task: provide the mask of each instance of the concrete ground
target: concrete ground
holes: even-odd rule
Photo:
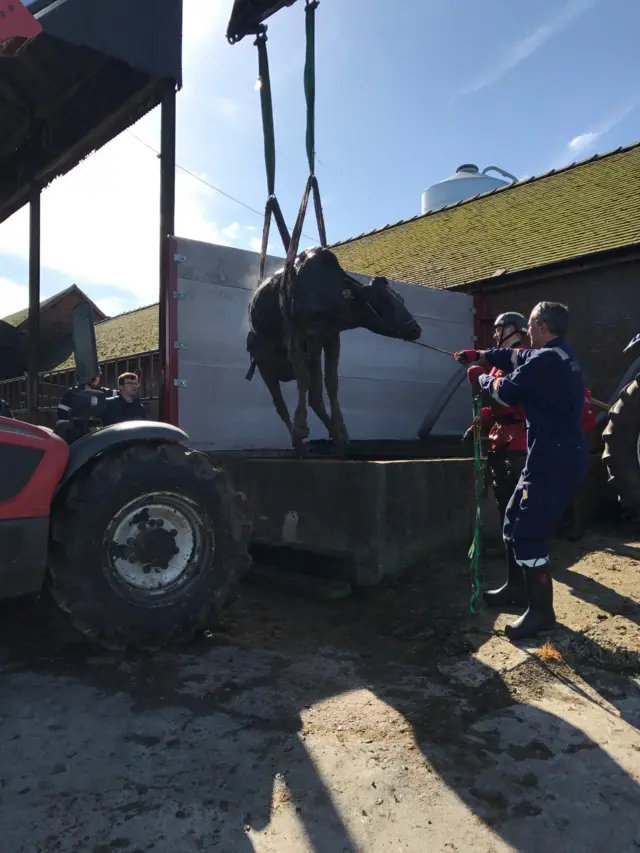
[[[640,584],[638,570],[639,538],[626,531],[590,534],[583,542],[556,547],[557,609],[560,624],[545,646],[517,649],[495,633],[509,617],[468,612],[469,584],[465,560],[443,559],[420,567],[401,583],[329,603],[267,590],[260,583],[246,584],[221,629],[188,648],[154,656],[119,656],[86,646],[45,601],[3,604],[0,640],[0,850],[12,853],[251,851],[258,853],[322,853],[408,851],[415,853],[541,853],[557,849],[565,853],[629,853],[640,850]],[[498,563],[485,567],[490,581],[502,575]]]

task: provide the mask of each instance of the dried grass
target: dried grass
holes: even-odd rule
[[[553,646],[550,642],[545,642],[535,653],[537,657],[546,662],[563,662],[563,657],[560,651]]]

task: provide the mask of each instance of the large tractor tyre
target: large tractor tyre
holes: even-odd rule
[[[214,625],[249,562],[248,549],[250,529],[244,495],[234,492],[226,473],[214,467],[206,455],[179,445],[140,443],[102,455],[76,474],[55,503],[52,522],[52,548],[49,584],[53,597],[78,630],[106,648],[152,650],[191,640],[197,632]]]
[[[640,514],[640,387],[636,379],[624,388],[618,399],[610,409],[608,422],[603,434],[604,443],[603,460],[606,466],[611,484],[624,509],[636,517]]]

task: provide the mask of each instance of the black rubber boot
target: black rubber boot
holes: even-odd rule
[[[505,633],[508,639],[515,641],[536,636],[539,632],[547,630],[553,627],[555,623],[555,613],[553,607],[553,585],[548,563],[537,567],[525,567],[524,572],[529,600],[529,606],[526,612],[517,620],[505,628]]]
[[[516,563],[512,548],[509,543],[505,543],[506,547],[507,571],[507,581],[501,588],[485,591],[483,597],[488,607],[498,607],[513,606],[527,608],[529,600],[525,583],[524,569]]]

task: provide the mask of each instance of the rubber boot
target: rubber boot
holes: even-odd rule
[[[523,568],[516,563],[512,547],[509,543],[505,543],[506,549],[507,571],[507,581],[501,588],[485,591],[483,597],[488,607],[498,607],[513,606],[526,608],[529,603]]]
[[[545,563],[544,565],[535,567],[525,567],[524,572],[529,600],[529,606],[526,612],[517,620],[505,628],[505,633],[508,639],[515,641],[536,636],[540,632],[552,628],[555,623],[555,614],[553,606],[553,587],[549,564]]]

